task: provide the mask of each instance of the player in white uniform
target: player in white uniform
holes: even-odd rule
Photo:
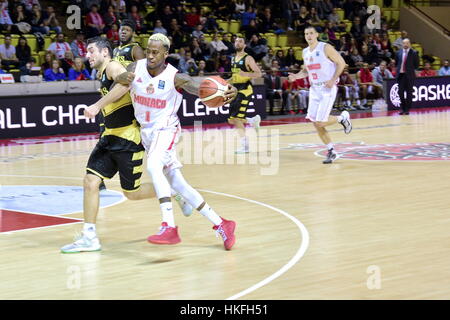
[[[214,224],[213,229],[222,236],[225,249],[229,250],[235,243],[235,222],[224,219],[217,215],[198,192],[187,183],[180,171],[181,165],[176,156],[175,146],[179,138],[181,129],[177,112],[182,101],[182,96],[176,89],[183,89],[192,94],[197,95],[200,83],[186,74],[178,74],[176,68],[169,64],[165,64],[170,46],[170,40],[162,34],[154,34],[149,38],[146,52],[147,58],[135,62],[129,65],[126,72],[118,76],[116,81],[122,84],[131,84],[131,95],[136,118],[140,124],[142,141],[147,153],[147,169],[152,179],[156,194],[159,200],[163,221],[159,233],[148,237],[149,242],[157,244],[175,244],[181,241],[174,219],[171,198],[171,187],[179,193],[195,208],[204,216]],[[103,98],[86,110],[90,117],[110,101],[115,99],[126,91],[121,85]],[[229,90],[225,92],[226,104],[236,97],[237,90],[230,85]]]
[[[330,116],[331,111],[337,94],[337,83],[340,75],[344,69],[345,65],[345,61],[341,56],[331,45],[318,41],[318,34],[315,28],[311,26],[305,29],[305,38],[309,46],[303,50],[303,54],[304,66],[302,70],[296,74],[289,74],[289,81],[294,81],[297,79],[308,77],[311,85],[308,108],[308,112],[306,118],[312,121],[321,140],[326,145],[328,150],[327,157],[323,162],[325,164],[331,163],[337,158],[337,154],[334,150],[333,144],[329,135],[325,127],[332,125],[339,122],[344,126],[344,130],[346,134],[350,133],[352,129],[349,112],[345,111],[338,116]]]

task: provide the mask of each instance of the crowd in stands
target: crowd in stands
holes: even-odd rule
[[[35,64],[24,34],[34,34],[39,37],[55,33],[54,42],[44,48],[39,40],[40,49],[47,51],[45,59],[41,64],[42,74],[45,81],[94,79],[94,75],[86,62],[86,39],[103,34],[116,47],[119,43],[119,24],[124,19],[132,19],[136,24],[136,34],[164,33],[172,42],[169,59],[181,72],[196,76],[219,72],[227,79],[231,73],[231,59],[234,53],[234,42],[236,35],[224,31],[219,25],[218,21],[240,20],[240,34],[248,41],[246,50],[266,73],[267,94],[272,113],[275,99],[282,99],[282,112],[304,112],[307,104],[308,80],[291,83],[275,79],[287,76],[288,72],[298,70],[303,62],[292,48],[274,51],[268,44],[264,34],[268,32],[279,34],[296,31],[301,38],[306,26],[314,25],[320,34],[319,40],[329,43],[342,55],[348,67],[341,77],[340,92],[342,103],[349,108],[367,108],[367,96],[381,96],[380,86],[385,78],[395,77],[394,52],[400,48],[402,39],[408,36],[405,30],[393,44],[389,39],[390,22],[382,16],[380,29],[369,30],[366,25],[367,13],[367,2],[363,0],[282,0],[276,3],[266,0],[212,0],[206,9],[197,1],[191,1],[192,5],[187,7],[185,2],[176,0],[70,0],[70,4],[79,5],[84,19],[82,28],[73,39],[66,41],[67,37],[63,32],[62,14],[55,14],[55,6],[47,5],[43,8],[38,0],[0,0],[0,31],[5,35],[4,42],[0,47],[1,69],[5,71],[18,68],[25,76]],[[424,67],[418,76],[446,75],[450,73],[447,59],[440,71],[432,70],[429,60],[424,56]],[[350,30],[337,12],[338,8],[344,9],[344,18],[352,22]],[[12,46],[10,34],[21,34],[18,46]],[[211,35],[210,40],[204,35]]]

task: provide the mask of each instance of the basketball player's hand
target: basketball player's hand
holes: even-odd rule
[[[85,117],[90,119],[95,117],[100,111],[100,107],[95,104],[94,104],[90,106],[89,107],[84,109],[84,115]]]
[[[228,90],[224,92],[224,97],[225,103],[223,104],[227,104],[234,100],[234,99],[237,95],[237,88],[229,84],[228,86]]]

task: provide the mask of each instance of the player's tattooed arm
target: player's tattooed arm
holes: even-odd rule
[[[129,85],[132,81],[133,82],[135,75],[135,70],[137,62],[133,62],[127,66],[126,72],[124,72],[118,75],[115,80],[117,82],[125,85]]]
[[[119,63],[114,61],[109,63],[106,70],[107,77],[115,81],[110,88],[108,93],[101,98],[101,99],[84,110],[84,115],[88,118],[92,118],[99,113],[101,109],[114,102],[118,100],[123,96],[129,91],[128,85],[124,85],[118,82],[117,79],[121,74],[126,73],[124,67]]]
[[[201,82],[204,78],[193,78],[187,74],[181,73],[177,73],[175,77],[175,86],[178,90],[180,88],[191,94],[198,96],[199,94],[199,90]],[[225,104],[230,103],[236,97],[237,93],[237,89],[229,83],[228,90],[224,92]]]

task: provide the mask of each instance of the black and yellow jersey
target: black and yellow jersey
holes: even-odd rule
[[[113,52],[113,60],[117,61],[122,64],[125,68],[134,61],[133,54],[133,50],[135,46],[140,46],[138,42],[134,42],[121,46],[116,47]]]
[[[250,72],[253,70],[249,70],[246,65],[245,61],[248,54],[243,54],[245,55],[237,59],[235,55],[231,60],[232,82],[232,83],[238,90],[243,87],[248,87],[246,86],[251,85],[250,79],[252,78],[248,77],[244,77],[239,74],[241,71],[246,72]]]
[[[104,147],[112,151],[131,151],[135,150],[141,142],[140,133],[140,127],[134,115],[134,110],[129,92],[127,93],[115,102],[109,104],[102,109],[102,113],[104,120],[104,131],[101,136],[102,144],[105,143]],[[106,66],[99,74],[99,78],[101,83],[100,90],[102,96],[106,95],[109,92],[114,81],[106,76]]]

